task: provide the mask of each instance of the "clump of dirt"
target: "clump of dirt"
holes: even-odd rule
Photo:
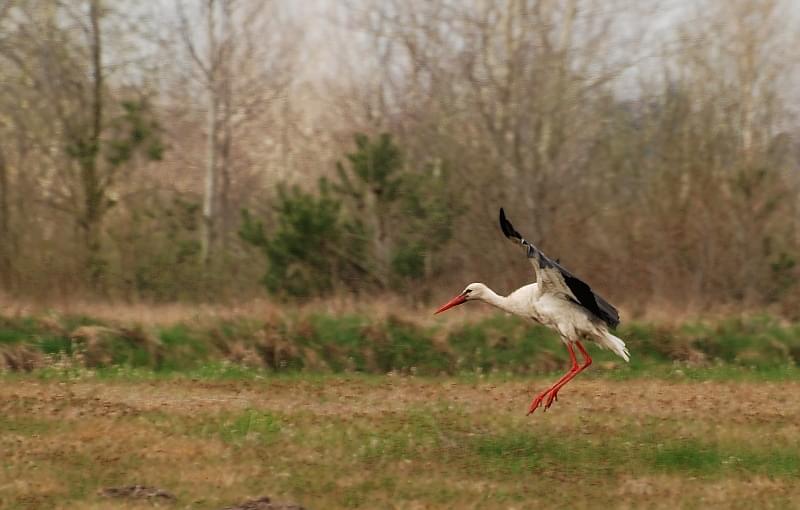
[[[365,340],[365,345],[363,353],[365,367],[369,372],[374,373],[386,372],[392,368],[382,367],[381,368],[376,351],[385,350],[390,341],[386,329],[379,327],[371,323],[362,328],[361,335]]]
[[[144,349],[152,363],[158,364],[162,356],[162,346],[157,339],[140,328],[117,328],[95,325],[79,326],[70,334],[70,338],[80,350],[85,366],[90,367],[108,366],[115,362],[114,355],[120,345]]]
[[[60,323],[58,317],[53,315],[48,315],[38,319],[38,326],[44,331],[59,336],[65,336],[68,334],[68,330]]]
[[[110,345],[119,336],[119,332],[115,329],[103,326],[92,325],[79,327],[72,332],[70,336],[71,340],[80,346],[82,352],[84,357],[84,361],[87,366],[98,366],[111,364],[113,360]]]
[[[703,352],[690,344],[685,342],[676,342],[667,349],[667,355],[673,360],[683,362],[690,366],[700,367],[709,365],[708,356]]]
[[[237,505],[226,507],[221,510],[308,510],[301,506],[289,503],[272,502],[270,497],[262,497],[260,498],[246,501]]]
[[[263,361],[254,347],[246,341],[239,340],[237,341],[221,344],[220,349],[224,356],[227,360],[236,364],[246,366],[252,368],[261,368],[263,365]]]
[[[300,351],[297,345],[288,341],[279,329],[273,325],[267,324],[262,331],[257,332],[255,348],[265,366],[274,370],[282,369],[292,365],[298,365],[300,362]]]
[[[0,369],[4,369],[14,371],[24,371],[29,372],[44,365],[44,357],[42,352],[28,345],[20,344],[7,346],[0,349]]]
[[[168,501],[175,501],[176,497],[169,492],[162,489],[137,484],[129,486],[105,488],[99,491],[100,495],[107,497],[134,499],[159,500]]]

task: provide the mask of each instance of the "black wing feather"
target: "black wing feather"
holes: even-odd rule
[[[526,246],[528,258],[536,258],[541,268],[554,267],[558,269],[567,285],[577,299],[579,304],[591,312],[606,323],[612,330],[620,323],[617,309],[598,294],[594,292],[588,284],[573,275],[556,261],[550,259],[520,235],[506,217],[503,208],[501,208],[499,217],[501,229],[506,237],[517,241]]]

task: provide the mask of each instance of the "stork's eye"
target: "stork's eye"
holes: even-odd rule
[[[471,289],[466,289],[464,292],[464,294],[468,294],[473,290]]]

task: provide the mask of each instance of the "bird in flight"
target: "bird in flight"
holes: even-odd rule
[[[500,226],[505,236],[525,249],[528,258],[533,267],[536,278],[535,282],[519,288],[507,296],[500,296],[482,283],[471,283],[462,292],[439,308],[437,314],[468,301],[479,300],[511,313],[541,324],[558,332],[569,354],[571,367],[564,375],[548,388],[535,396],[528,410],[529,415],[542,405],[546,411],[554,403],[561,388],[592,363],[592,359],[582,343],[583,340],[591,341],[603,348],[610,350],[628,362],[629,354],[624,341],[611,333],[619,323],[619,315],[617,309],[591,289],[589,285],[575,276],[520,235],[508,220],[502,207],[499,214]],[[584,360],[580,365],[574,352],[576,346]]]

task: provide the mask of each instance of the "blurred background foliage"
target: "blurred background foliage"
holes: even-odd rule
[[[143,302],[241,302],[265,294],[292,302],[330,296],[368,300],[389,293],[413,305],[448,295],[470,281],[484,281],[504,293],[532,278],[525,259],[504,242],[495,222],[498,207],[504,206],[520,231],[635,317],[657,308],[675,313],[758,309],[796,319],[800,308],[800,174],[800,125],[797,121],[800,11],[791,0],[674,1],[514,0],[503,2],[356,0],[347,3],[238,0],[144,3],[121,0],[5,0],[0,7],[0,285],[7,296],[49,301],[79,298]]]
[[[266,257],[267,269],[263,282],[270,293],[288,297],[306,297],[326,295],[338,289],[355,292],[403,287],[405,283],[432,276],[431,259],[450,237],[451,220],[441,198],[447,192],[442,175],[435,175],[429,167],[422,172],[404,171],[401,152],[387,133],[372,142],[365,134],[355,136],[356,151],[347,155],[349,167],[337,162],[335,181],[320,179],[316,194],[304,192],[298,187],[279,186],[274,214],[277,226],[269,236],[262,222],[253,218],[247,209],[243,210],[240,235],[243,240],[261,249]]]

